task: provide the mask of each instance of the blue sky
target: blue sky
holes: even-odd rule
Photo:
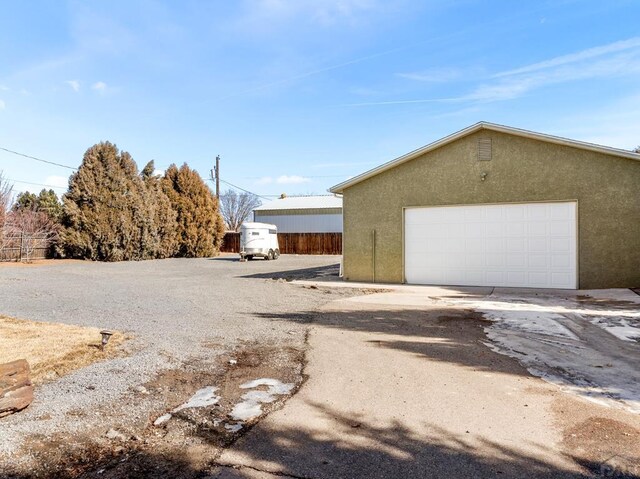
[[[86,148],[104,139],[131,153],[141,169],[152,158],[159,169],[185,161],[206,177],[217,154],[221,154],[221,179],[262,195],[323,193],[336,183],[478,121],[488,121],[628,149],[640,145],[640,1],[459,1],[369,0],[109,1],[0,1],[4,20],[0,35],[0,146],[57,163],[78,167]],[[0,151],[0,168],[19,190],[39,191],[42,187],[25,182],[54,185],[61,194],[71,171]]]

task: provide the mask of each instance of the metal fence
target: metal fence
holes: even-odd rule
[[[278,240],[281,254],[294,254],[337,255],[342,254],[342,233],[278,233]],[[221,248],[221,252],[227,252],[238,253],[240,250],[240,233],[234,232],[227,232],[224,237],[223,244]]]
[[[50,235],[44,234],[35,234],[31,235],[26,233],[21,234],[0,236],[0,261],[28,261],[47,258],[50,250],[51,243],[51,239]]]

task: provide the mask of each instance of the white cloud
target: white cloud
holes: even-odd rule
[[[91,88],[94,90],[98,91],[99,93],[103,93],[105,92],[107,88],[107,84],[105,82],[99,81],[95,83],[94,83]]]
[[[640,145],[640,138],[637,127],[640,122],[640,90],[635,95],[624,97],[613,103],[596,110],[590,107],[584,112],[577,114],[556,118],[548,127],[551,132],[558,135],[578,139],[592,143],[630,150]]]
[[[315,164],[311,165],[311,168],[323,169],[334,168],[348,167],[361,166],[373,166],[378,163],[372,162],[334,162],[332,163],[323,163]]]
[[[0,84],[0,91],[9,91],[9,88],[7,86]]]
[[[591,48],[570,54],[561,56],[515,69],[496,74],[495,77],[502,77],[543,70],[551,68],[575,63],[580,61],[589,60],[596,57],[600,57],[607,54],[615,53],[627,50],[631,50],[640,48],[640,37],[635,37],[630,39],[596,47]]]
[[[4,110],[6,106],[5,102],[2,100],[0,100],[0,110]]]
[[[401,104],[473,102],[483,103],[515,99],[529,92],[546,86],[584,80],[619,76],[636,77],[640,72],[640,37],[592,48],[498,73],[492,76],[493,81],[478,85],[472,92],[457,97],[396,100],[352,104],[343,106],[389,105]]]
[[[62,188],[66,189],[68,186],[68,181],[69,181],[68,177],[58,176],[49,176],[44,180],[43,184],[54,186],[52,187]]]
[[[321,24],[333,24],[341,20],[353,20],[364,13],[380,9],[384,3],[377,0],[317,0],[311,1],[289,0],[251,0],[246,2],[249,20],[255,22],[260,19],[274,21],[291,20],[297,17],[309,19]]]
[[[435,83],[451,81],[462,77],[462,71],[454,68],[435,68],[419,72],[399,73],[395,75],[401,78],[422,82],[430,82]]]
[[[75,80],[69,80],[64,82],[72,88],[75,92],[79,92],[80,88],[80,84],[79,81]]]
[[[161,169],[154,169],[153,174],[155,176],[163,176],[165,174],[165,170]]]
[[[311,181],[311,179],[302,176],[294,175],[283,175],[276,178],[276,183],[281,184],[299,184],[306,183]]]

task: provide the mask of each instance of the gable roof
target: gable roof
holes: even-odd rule
[[[426,153],[441,147],[480,130],[489,130],[542,141],[606,154],[640,161],[640,154],[629,151],[566,138],[549,135],[497,124],[486,122],[479,122],[464,129],[417,149],[332,187],[328,190],[333,193],[340,194],[347,188],[374,176],[418,157]]]
[[[342,198],[334,195],[315,195],[311,196],[295,196],[275,199],[264,204],[254,209],[256,211],[269,210],[267,211],[280,210],[305,209],[319,209],[342,208]]]

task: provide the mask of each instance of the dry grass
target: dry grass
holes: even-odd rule
[[[28,262],[10,261],[0,261],[0,268],[12,268],[31,267],[46,266],[55,265],[59,265],[67,263],[79,263],[85,260],[69,259],[36,259]]]
[[[100,329],[75,326],[61,324],[30,321],[0,316],[0,364],[19,359],[26,359],[30,366],[32,375],[32,381],[36,384],[55,379],[77,369],[118,354],[118,347],[125,339],[124,334],[115,331],[104,351],[99,348],[101,339]]]

